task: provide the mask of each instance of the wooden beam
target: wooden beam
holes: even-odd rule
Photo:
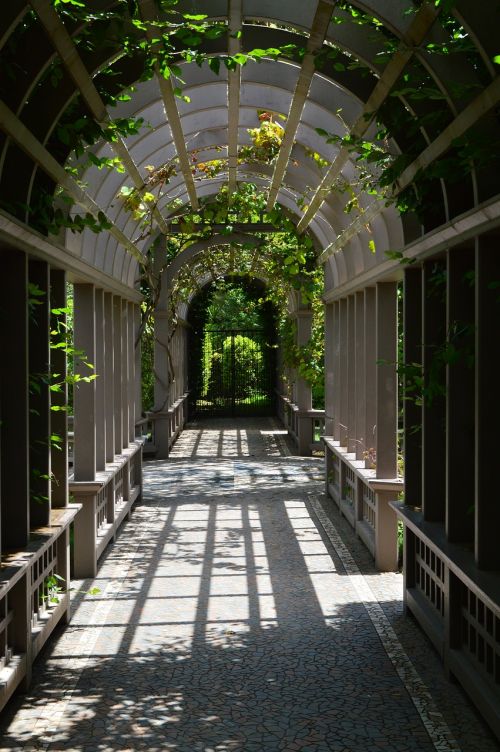
[[[182,172],[192,207],[195,211],[199,205],[197,196],[188,153],[186,146],[181,122],[174,93],[174,89],[171,79],[166,79],[162,74],[157,63],[154,68],[163,101],[168,122],[176,149],[180,167]],[[146,23],[157,21],[155,0],[139,0],[139,6],[142,18]],[[145,34],[150,42],[159,32],[149,26]]]
[[[356,218],[341,234],[336,240],[325,249],[319,258],[319,263],[324,263],[329,256],[341,250],[351,238],[367,227],[370,221],[384,210],[387,200],[394,198],[412,183],[418,172],[425,170],[431,163],[443,155],[450,147],[453,141],[463,135],[485,114],[500,103],[500,75],[477,96],[439,135],[403,172],[397,181],[393,189],[384,193],[382,198],[373,203]]]
[[[95,120],[102,125],[108,124],[111,120],[105,105],[88,72],[71,37],[57,13],[47,0],[30,0],[31,5],[37,14],[49,38]],[[131,178],[135,187],[142,195],[147,189],[137,167],[122,137],[117,137],[116,141],[109,143],[121,161],[125,169]],[[168,232],[167,224],[156,206],[152,213],[160,229],[164,233]]]
[[[294,92],[287,119],[284,136],[281,144],[270,187],[267,204],[267,211],[271,210],[275,203],[287,169],[295,138],[315,70],[315,55],[321,48],[325,38],[337,0],[318,0],[317,6],[306,48],[306,53],[303,59],[301,68]]]
[[[384,70],[373,91],[364,106],[362,112],[353,125],[349,135],[359,138],[366,132],[378,110],[385,101],[396,82],[417,48],[424,40],[439,13],[439,8],[425,1],[416,14],[396,53]],[[307,227],[327,197],[350,156],[350,152],[346,147],[342,147],[315,192],[306,211],[297,226],[298,232],[303,232]]]
[[[240,103],[241,73],[241,68],[239,64],[234,71],[228,71],[228,160],[229,182],[229,201],[236,191],[237,181],[239,113]],[[228,15],[229,21],[228,52],[231,57],[241,51],[241,40],[237,32],[241,32],[242,24],[242,0],[228,0]]]
[[[75,202],[97,219],[100,213],[111,225],[108,232],[135,258],[142,264],[143,257],[139,250],[111,220],[107,217],[105,213],[63,168],[14,113],[0,99],[0,128],[40,167],[73,198]]]
[[[243,232],[252,233],[256,232],[275,233],[282,232],[282,230],[271,224],[267,223],[255,223],[233,222],[228,222],[232,227],[234,232]],[[227,225],[223,224],[199,223],[199,224],[189,224],[190,233],[200,232],[209,228],[215,232],[225,232]],[[170,234],[186,234],[186,227],[182,224],[171,224],[169,230]]]

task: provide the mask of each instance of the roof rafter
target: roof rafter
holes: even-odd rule
[[[143,256],[137,248],[115,224],[107,217],[105,213],[88,194],[77,183],[64,169],[43,145],[35,137],[16,115],[0,99],[0,128],[40,167],[57,183],[64,188],[77,204],[91,214],[94,218],[99,219],[99,215],[103,216],[110,224],[109,232],[139,262],[143,262]]]
[[[195,186],[181,122],[175,98],[174,89],[171,79],[167,79],[163,76],[157,63],[154,67],[156,76],[165,108],[165,112],[177,152],[179,163],[187,189],[193,210],[198,209],[199,204]],[[139,9],[144,22],[157,22],[155,0],[139,0]],[[155,38],[155,32],[150,26],[145,33],[150,41]]]
[[[272,179],[267,202],[267,210],[270,211],[274,205],[289,162],[297,131],[315,70],[315,55],[322,47],[337,0],[318,0],[317,6],[306,48],[306,53],[303,59],[301,68],[294,92],[287,119],[284,136],[281,144]]]
[[[397,51],[384,70],[373,91],[365,104],[361,113],[350,130],[349,135],[359,138],[367,131],[376,113],[384,102],[418,46],[422,43],[430,30],[440,11],[439,7],[426,1],[417,12]],[[349,158],[350,153],[347,147],[342,147],[327,172],[322,179],[297,227],[299,233],[305,230],[324,201]]]
[[[500,103],[500,75],[489,86],[484,89],[421,153],[403,172],[396,182],[395,188],[384,195],[385,200],[379,200],[373,203],[349,225],[333,243],[324,250],[318,260],[319,263],[324,263],[329,256],[341,250],[351,238],[364,229],[371,220],[383,211],[386,205],[386,200],[394,198],[412,183],[417,173],[425,169],[449,149],[453,141],[461,136],[483,116]]]
[[[79,90],[84,101],[97,122],[104,125],[108,124],[111,120],[105,105],[86,68],[71,37],[56,12],[47,0],[30,0],[31,5],[37,14],[48,36],[72,79]],[[142,194],[147,190],[137,167],[123,139],[119,136],[116,141],[109,143],[119,158],[138,191]],[[153,210],[153,216],[162,232],[167,234],[168,230],[166,223],[157,206]]]
[[[241,68],[238,64],[235,70],[228,70],[228,146],[229,196],[230,202],[232,195],[236,192],[238,157],[238,136],[241,78]],[[242,0],[228,0],[228,16],[229,20],[228,37],[228,51],[230,56],[238,54],[241,50],[240,34],[242,25]]]

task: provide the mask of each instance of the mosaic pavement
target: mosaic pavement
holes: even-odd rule
[[[368,553],[322,495],[322,460],[291,456],[284,435],[271,419],[248,420],[196,423],[181,435],[168,462],[146,463],[144,500],[104,559],[96,581],[76,582],[72,625],[58,632],[37,662],[31,694],[16,699],[3,715],[1,749],[98,750],[139,750],[187,752],[454,752],[494,752],[500,750],[457,686],[446,681],[439,660],[413,621],[402,616],[402,576],[376,573]],[[97,597],[83,594],[91,585],[101,588]]]

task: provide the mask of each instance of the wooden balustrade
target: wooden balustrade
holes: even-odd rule
[[[5,552],[2,558],[2,581],[0,585],[0,711],[17,687],[28,687],[31,675],[32,663],[58,623],[69,619],[70,600],[69,595],[69,527],[80,508],[76,503],[67,507],[51,510],[49,524],[31,531],[29,541],[25,549]]]
[[[96,473],[96,481],[86,482],[70,481],[70,491],[82,508],[75,521],[74,568],[75,578],[94,577],[97,572],[97,564],[107,545],[113,540],[122,522],[129,517],[133,506],[142,493],[141,479],[142,475],[142,456],[143,438],[137,438],[111,463],[106,463],[106,470]]]
[[[430,638],[442,659],[446,670],[463,684],[496,734],[500,736],[500,596],[496,572],[480,571],[475,564],[473,547],[446,540],[442,525],[438,522],[425,521],[422,510],[395,501],[392,506],[404,524],[404,563],[405,585],[404,592],[405,606],[417,620]]]
[[[186,392],[177,399],[166,411],[159,413],[148,412],[145,417],[135,422],[135,432],[136,438],[141,438],[144,443],[144,456],[155,456],[158,450],[158,445],[156,441],[156,425],[158,421],[166,421],[168,428],[168,449],[170,450],[183,429],[187,419],[187,413],[189,392]]]
[[[326,460],[326,492],[334,501],[342,514],[349,522],[374,557],[377,568],[382,571],[394,571],[398,569],[397,518],[390,504],[404,488],[403,478],[380,479],[376,477],[376,470],[365,468],[365,460],[356,460],[356,452],[349,452],[337,442],[328,437],[323,437]]]
[[[296,447],[299,455],[311,455],[313,451],[322,450],[322,444],[319,437],[324,433],[325,421],[325,410],[301,410],[287,397],[276,391],[277,399],[277,413],[278,417],[283,424]]]

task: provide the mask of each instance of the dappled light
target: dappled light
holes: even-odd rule
[[[353,575],[315,515],[311,494],[321,495],[323,480],[320,460],[291,455],[282,431],[270,420],[245,420],[237,428],[228,421],[202,422],[183,431],[168,461],[152,461],[144,469],[145,496],[103,563],[96,581],[101,593],[94,596],[77,594],[72,626],[59,635],[36,670],[36,690],[15,703],[16,714],[3,727],[5,749],[25,744],[60,749],[207,751],[313,749],[317,752],[370,749],[434,751],[435,747],[421,721],[429,724],[433,734],[441,734],[447,723],[435,707],[422,678],[407,680],[390,661],[396,646],[377,635],[373,618],[359,597]],[[391,621],[399,636],[394,640],[418,641],[420,650],[428,651],[411,625],[401,631],[401,577],[393,580],[369,570],[358,575],[367,584],[387,626]],[[494,746],[474,746],[475,722],[468,731],[472,749],[493,750]],[[416,709],[410,693],[417,690],[424,703]],[[445,691],[432,673],[433,692]],[[209,447],[220,449],[220,456],[207,456]],[[391,702],[391,714],[380,712]]]
[[[499,0],[4,0],[0,17],[0,513],[0,722],[5,748],[196,752],[496,752],[500,738],[500,510],[494,448],[500,422],[498,353],[500,266]]]

